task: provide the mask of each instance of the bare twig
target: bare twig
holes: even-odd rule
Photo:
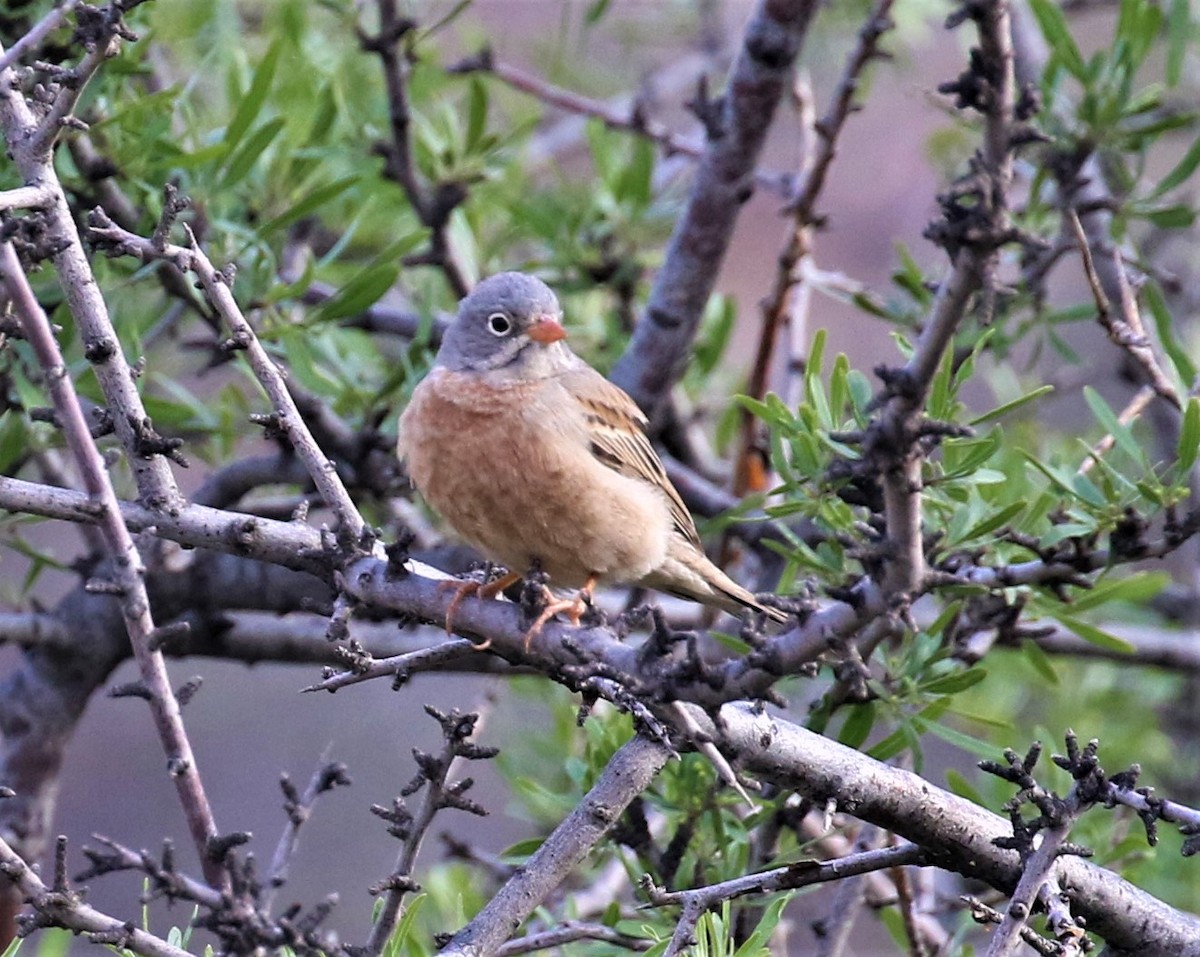
[[[569,874],[616,821],[629,803],[647,787],[670,756],[670,750],[658,741],[639,735],[619,749],[587,795],[547,838],[526,864],[440,952],[443,957],[486,957],[496,952],[512,933]]]
[[[973,73],[954,84],[963,100],[971,83],[985,86],[970,103],[983,112],[985,119],[983,148],[976,164],[975,183],[967,188],[977,201],[972,207],[974,217],[953,225],[948,218],[941,238],[952,258],[951,275],[940,285],[929,320],[917,341],[913,354],[902,370],[887,373],[886,405],[868,433],[864,451],[880,456],[876,466],[881,471],[889,551],[884,587],[897,594],[911,594],[921,584],[926,570],[921,519],[922,456],[918,418],[933,377],[965,313],[969,298],[984,286],[995,267],[998,246],[1012,238],[1006,199],[1012,179],[1012,134],[1016,97],[1010,20],[1006,0],[966,4],[950,19],[953,26],[969,17],[976,22],[980,40],[980,61],[987,64],[987,80]],[[960,198],[953,193],[943,201],[953,208]]]
[[[665,954],[679,954],[692,941],[696,922],[703,913],[724,902],[747,894],[774,893],[905,865],[925,863],[925,854],[918,846],[908,844],[895,847],[864,851],[833,861],[804,861],[706,886],[682,891],[665,891],[644,878],[643,884],[651,904],[657,906],[680,904],[685,909]]]
[[[152,637],[156,630],[144,581],[144,565],[120,513],[120,507],[100,453],[96,447],[48,319],[28,283],[11,242],[0,243],[0,270],[26,336],[46,374],[47,382],[68,443],[91,502],[96,506],[116,589],[121,598],[123,615],[172,777],[203,864],[205,876],[216,888],[225,885],[229,878],[223,867],[208,854],[208,844],[218,833],[161,651],[153,649]]]
[[[90,222],[91,235],[118,253],[133,255],[144,261],[164,260],[172,262],[181,270],[197,276],[210,302],[229,327],[236,348],[246,352],[250,366],[273,404],[274,424],[284,431],[297,454],[304,463],[323,500],[338,519],[343,545],[349,548],[369,548],[372,536],[331,462],[317,445],[299,412],[281,371],[263,346],[232,295],[231,277],[216,269],[185,226],[190,246],[185,247],[138,236],[116,225],[100,210],[93,210]]]
[[[703,144],[690,137],[681,136],[662,123],[646,115],[637,102],[622,108],[555,85],[538,76],[495,58],[490,48],[485,50],[449,68],[452,73],[486,72],[514,89],[532,96],[540,102],[575,115],[599,120],[606,128],[632,133],[659,145],[667,156],[678,155],[700,160],[704,154]],[[755,170],[754,177],[758,186],[777,192],[783,191],[785,177],[778,173]]]
[[[350,782],[345,765],[330,761],[317,768],[303,794],[297,793],[286,773],[281,779],[281,787],[285,796],[285,810],[289,819],[272,859],[267,881],[268,893],[262,905],[263,910],[269,912],[276,891],[286,883],[288,864],[298,845],[300,829],[308,819],[319,796],[339,786],[348,786]]]
[[[364,950],[367,955],[378,955],[383,951],[396,926],[404,895],[416,887],[411,875],[421,847],[436,814],[447,808],[453,808],[482,816],[488,812],[464,795],[474,782],[469,777],[450,784],[449,779],[459,760],[476,760],[494,757],[497,749],[479,747],[468,740],[475,732],[479,714],[462,714],[456,710],[446,714],[426,705],[425,711],[441,723],[445,745],[437,758],[413,748],[418,767],[416,778],[400,794],[406,796],[424,788],[421,805],[415,816],[407,812],[402,797],[397,798],[392,809],[374,808],[375,813],[391,822],[390,832],[404,843],[394,871],[377,889],[384,894]]]
[[[604,925],[577,921],[566,921],[551,929],[513,939],[496,950],[497,957],[510,957],[558,947],[580,940],[597,940],[629,950],[639,952],[650,949],[653,944],[649,939],[628,936]]]
[[[95,942],[132,950],[144,957],[190,957],[187,952],[141,929],[133,921],[122,921],[107,915],[84,903],[81,895],[64,887],[49,888],[4,839],[0,837],[0,873],[16,886],[34,911],[34,917],[26,926],[25,934],[40,926],[60,926],[86,936]]]
[[[867,64],[879,55],[879,40],[892,25],[888,15],[894,0],[877,0],[858,34],[858,40],[848,59],[830,107],[820,120],[804,124],[818,140],[798,188],[788,204],[792,219],[786,243],[780,255],[771,290],[760,304],[763,324],[746,391],[751,398],[760,399],[765,395],[771,360],[780,331],[787,323],[799,321],[799,286],[803,280],[802,261],[811,255],[813,231],[817,221],[815,209],[836,151],[838,137],[854,108],[854,97]],[[748,466],[756,443],[757,428],[752,413],[744,407],[741,413],[741,444],[736,463],[734,494],[743,495],[749,490],[750,470]]]
[[[52,9],[48,12],[23,36],[16,41],[0,59],[0,72],[19,62],[21,58],[41,45],[48,35],[60,26],[66,17],[78,4],[81,0],[59,0]]]
[[[1092,238],[1086,233],[1079,214],[1074,207],[1066,207],[1063,213],[1075,237],[1081,256],[1085,273],[1097,307],[1097,318],[1113,343],[1126,351],[1140,367],[1154,392],[1177,409],[1182,409],[1182,402],[1176,389],[1160,366],[1144,330],[1136,300],[1118,251],[1110,247],[1105,255],[1109,267],[1106,271],[1111,286],[1118,297],[1118,305],[1114,305],[1105,289],[1105,283],[1097,270]]]

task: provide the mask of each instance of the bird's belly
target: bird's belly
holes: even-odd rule
[[[466,540],[488,557],[522,574],[536,562],[561,587],[579,587],[591,574],[608,581],[637,581],[664,561],[671,524],[665,497],[647,483],[618,474],[597,461],[577,437],[552,432],[534,415],[521,412],[496,413],[497,404],[512,409],[514,402],[481,403],[470,409],[438,395],[435,389],[418,389],[401,426],[408,431],[405,450],[410,476],[425,499]]]

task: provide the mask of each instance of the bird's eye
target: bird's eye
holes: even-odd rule
[[[502,313],[493,313],[487,317],[487,329],[494,335],[499,337],[508,334],[511,329],[511,322],[507,316]]]

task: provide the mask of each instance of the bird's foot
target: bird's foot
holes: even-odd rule
[[[524,648],[528,653],[532,642],[540,633],[544,625],[558,613],[565,612],[573,627],[579,627],[583,616],[591,606],[593,590],[596,584],[597,576],[593,575],[588,577],[584,585],[574,597],[569,599],[558,599],[547,587],[543,585],[545,603],[530,629],[525,633]]]
[[[483,584],[476,581],[461,582],[457,581],[446,581],[439,584],[439,590],[449,590],[453,589],[455,593],[447,609],[445,617],[445,629],[448,636],[454,633],[453,622],[460,606],[465,599],[473,595],[485,601],[492,598],[520,580],[520,574],[510,572],[490,582]],[[479,650],[484,650],[491,645],[490,639],[475,646]]]

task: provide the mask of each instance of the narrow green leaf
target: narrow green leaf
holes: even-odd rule
[[[1189,384],[1197,380],[1198,370],[1189,353],[1180,343],[1175,333],[1174,321],[1160,287],[1153,279],[1148,279],[1142,287],[1142,293],[1154,319],[1157,334],[1179,377],[1182,381]]]
[[[1195,221],[1197,217],[1197,211],[1185,203],[1154,207],[1144,207],[1137,205],[1133,207],[1133,214],[1142,216],[1155,226],[1161,229],[1181,229],[1190,227]]]
[[[1085,399],[1100,425],[1114,438],[1117,447],[1135,462],[1145,464],[1145,453],[1133,436],[1129,427],[1121,423],[1117,415],[1099,393],[1090,386],[1085,386],[1083,391]]]
[[[1191,33],[1190,0],[1172,0],[1168,13],[1166,78],[1168,86],[1173,87],[1178,85],[1182,76],[1184,61]]]
[[[948,789],[953,793],[974,803],[984,807],[988,806],[976,788],[958,771],[952,768],[946,771],[946,780]]]
[[[1087,642],[1108,650],[1123,654],[1134,654],[1135,648],[1130,643],[1094,625],[1084,622],[1064,613],[1053,613],[1052,616],[1068,629]]]
[[[858,749],[868,737],[874,725],[876,717],[876,708],[874,702],[866,702],[852,705],[838,736],[839,742],[851,748]]]
[[[468,88],[467,124],[465,140],[465,148],[468,153],[474,153],[486,130],[488,107],[488,95],[487,88],[478,76],[471,76]]]
[[[1054,391],[1054,386],[1048,384],[1036,388],[1017,398],[1001,405],[971,420],[969,424],[974,427],[1004,416],[1022,406]]]
[[[625,164],[615,190],[617,197],[623,201],[632,203],[636,209],[643,209],[649,204],[652,194],[652,180],[655,157],[655,150],[649,141],[637,137],[630,145],[632,155]]]
[[[1177,186],[1181,186],[1183,182],[1196,171],[1196,167],[1200,167],[1200,137],[1196,137],[1195,143],[1189,146],[1188,151],[1183,156],[1158,183],[1147,199],[1153,199],[1169,192]]]
[[[966,531],[959,541],[970,541],[987,535],[1009,523],[1025,508],[1027,503],[1023,501],[1018,501],[1009,504],[992,515],[986,516]]]
[[[1051,660],[1044,650],[1033,639],[1027,638],[1021,642],[1021,649],[1025,658],[1040,675],[1053,685],[1058,685],[1060,680]]]
[[[973,667],[966,670],[943,675],[921,684],[921,690],[930,694],[954,694],[972,687],[987,678],[987,670],[979,667]]]
[[[1030,0],[1030,6],[1046,40],[1061,64],[1078,80],[1084,82],[1087,71],[1081,54],[1072,36],[1064,14],[1058,4],[1052,0]]]
[[[325,322],[356,315],[380,299],[394,284],[399,274],[400,268],[397,262],[391,259],[370,266],[356,274],[332,297],[315,310],[312,316],[313,322]]]
[[[784,908],[791,900],[794,894],[783,894],[776,897],[764,910],[763,915],[752,933],[734,953],[734,957],[755,957],[760,954],[769,952],[768,945],[771,937],[781,917]]]
[[[918,724],[922,729],[963,750],[981,757],[987,758],[995,755],[996,749],[992,743],[952,728],[939,722],[918,720]]]
[[[307,192],[297,203],[264,224],[261,231],[267,233],[286,227],[313,212],[340,195],[360,181],[361,177],[356,174],[339,179]]]
[[[241,99],[236,112],[226,130],[223,142],[226,149],[233,152],[258,117],[270,92],[282,50],[282,41],[277,41],[271,45],[256,69],[249,89]]]
[[[285,127],[286,121],[281,117],[276,117],[266,123],[247,138],[240,148],[230,157],[224,174],[220,185],[225,188],[235,185],[245,178],[261,155]]]
[[[1193,468],[1200,453],[1200,398],[1193,396],[1188,401],[1184,414],[1177,449],[1177,460],[1180,481],[1184,481]]]
[[[594,0],[585,12],[585,22],[590,25],[598,22],[606,13],[611,3],[611,0]]]
[[[1161,572],[1140,572],[1122,578],[1108,577],[1098,582],[1091,588],[1072,600],[1071,605],[1071,614],[1076,615],[1114,601],[1123,601],[1135,604],[1142,604],[1156,597],[1170,582],[1170,576]]]

